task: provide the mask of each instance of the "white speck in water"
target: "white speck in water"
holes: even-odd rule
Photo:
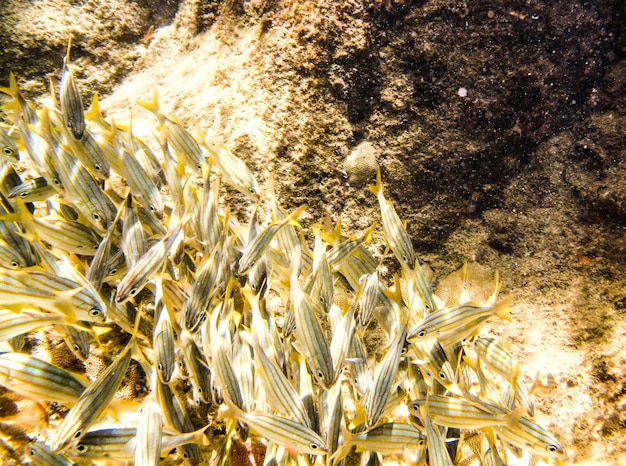
[[[463,87],[460,87],[457,92],[457,95],[464,98],[465,97],[468,95],[468,91],[467,88]]]

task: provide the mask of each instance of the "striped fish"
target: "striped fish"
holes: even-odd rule
[[[46,200],[58,192],[56,189],[49,185],[45,177],[40,176],[27,180],[15,187],[6,194],[9,199],[17,198],[16,197],[21,199],[25,202],[33,202],[44,201]]]
[[[396,377],[401,354],[405,342],[407,329],[405,325],[403,325],[392,340],[383,359],[376,369],[373,382],[368,391],[362,398],[361,403],[366,413],[365,423],[368,428],[375,425],[383,411],[390,394],[391,387]]]
[[[409,341],[437,338],[441,334],[454,331],[480,318],[487,316],[496,316],[508,321],[511,320],[511,312],[508,306],[511,300],[510,297],[495,303],[483,306],[479,306],[471,303],[467,303],[441,309],[425,316],[409,333],[408,337]]]
[[[77,402],[85,390],[87,383],[85,379],[44,361],[22,353],[2,353],[0,357],[0,384],[22,395],[37,401],[43,400],[54,401],[72,405]]]
[[[269,414],[262,412],[245,412],[231,405],[228,409],[222,413],[223,417],[237,419],[247,424],[252,432],[288,449],[296,452],[300,454],[323,455],[327,453],[328,449],[326,444],[322,437],[310,428],[294,420],[273,414]]]
[[[153,466],[158,464],[160,455],[162,448],[163,426],[163,416],[160,405],[150,398],[144,402],[140,412],[139,422],[137,428],[134,460],[134,464],[138,466]]]
[[[28,444],[26,448],[28,458],[32,461],[32,463],[38,466],[73,466],[74,462],[62,453],[53,452],[48,446],[40,442],[33,442]]]
[[[430,394],[425,401],[417,401],[413,402],[414,406],[425,402],[431,421],[436,425],[461,429],[473,430],[502,425],[515,425],[521,415],[521,411],[514,411],[504,414],[494,414],[474,405],[471,401],[461,398]]]
[[[199,143],[204,146],[208,151],[211,157],[211,163],[216,167],[223,177],[224,181],[254,201],[258,200],[260,191],[256,178],[245,162],[225,148],[212,145],[203,140]]]
[[[264,350],[257,341],[253,339],[253,345],[255,360],[255,365],[260,374],[261,383],[268,398],[268,402],[269,406],[281,414],[286,415],[303,425],[311,427],[311,421],[305,407],[300,398],[299,394],[293,387],[290,382],[275,362],[268,358]],[[241,333],[242,338],[248,334]]]
[[[425,435],[416,427],[409,423],[395,422],[390,422],[377,425],[365,431],[357,433],[353,433],[347,430],[343,430],[343,441],[341,449],[348,450],[352,447],[356,447],[356,452],[369,451],[374,451],[383,455],[392,455],[401,454],[409,450],[424,449],[426,442]],[[332,459],[336,461],[340,459],[340,455]]]
[[[9,132],[5,130],[1,125],[0,127],[0,157],[10,162],[15,162],[19,161],[19,152],[18,148]]]
[[[108,227],[112,223],[117,211],[109,197],[104,193],[95,179],[79,160],[64,146],[57,146],[51,152],[58,178],[68,198],[74,201],[76,206],[85,216],[87,220],[101,231],[106,231]]]
[[[290,283],[290,296],[296,323],[296,337],[307,360],[307,363],[317,382],[327,389],[331,387],[335,380],[334,368],[329,346],[326,341],[319,321],[316,315],[313,303],[309,295],[302,290],[297,276],[299,260],[295,260],[292,269]]]
[[[154,325],[153,336],[154,367],[155,365],[159,379],[164,383],[169,383],[176,367],[175,350],[175,339],[174,328],[170,318],[169,312],[165,307],[162,301],[158,300],[157,305],[158,316],[156,325]]]
[[[0,342],[8,340],[22,334],[29,333],[41,327],[53,324],[58,324],[64,321],[62,317],[56,314],[47,314],[28,311],[23,311],[19,313],[6,309],[0,309]]]
[[[82,139],[66,138],[69,142],[72,152],[95,177],[101,180],[107,180],[110,176],[110,165],[107,159],[106,149],[102,148],[97,137],[89,128],[84,128]]]
[[[130,146],[127,150],[123,150],[121,156],[121,166],[124,179],[131,189],[131,192],[137,196],[144,207],[147,208],[160,219],[164,216],[164,204],[158,188],[152,178],[138,160],[137,155],[138,149],[135,145],[130,128],[129,127],[130,139]]]
[[[199,350],[191,334],[188,330],[182,329],[179,341],[184,362],[192,384],[194,402],[198,405],[202,402],[207,404],[211,403],[212,384],[211,383],[211,372],[204,356]]]
[[[93,231],[93,229],[78,222],[65,219],[55,215],[43,217],[33,217],[31,224],[36,235],[43,241],[55,247],[71,253],[87,256],[91,256],[95,255],[101,241],[101,237]]]
[[[69,37],[67,52],[63,61],[63,70],[60,91],[60,103],[62,112],[67,126],[71,131],[75,139],[82,139],[86,126],[84,115],[84,110],[81,96],[69,63],[70,59],[71,41],[71,36]]]
[[[134,427],[115,427],[88,431],[76,445],[68,449],[67,454],[82,461],[89,460],[120,461],[130,462],[134,460],[138,443],[137,438],[138,429]],[[186,433],[173,433],[163,432],[160,453],[160,457],[166,457],[173,449],[189,443],[198,444],[204,444],[206,426],[195,431]]]
[[[378,169],[376,177],[376,184],[369,187],[370,191],[377,196],[379,203],[381,213],[383,229],[387,243],[402,266],[410,270],[415,270],[416,258],[411,239],[395,210],[392,203],[386,200],[383,191],[380,168]]]
[[[118,285],[115,300],[118,304],[122,304],[138,294],[143,288],[153,277],[156,272],[162,268],[169,254],[181,231],[181,227],[179,226],[169,232],[159,241],[150,248],[146,252],[142,257],[138,259],[134,266],[129,269],[124,277]]]
[[[279,230],[289,224],[293,226],[299,226],[297,219],[302,213],[306,209],[306,205],[301,205],[288,216],[281,220],[274,221],[258,234],[247,246],[239,262],[238,271],[240,275],[245,275],[257,262],[269,246],[270,243]]]
[[[57,428],[51,444],[54,450],[62,451],[74,444],[84,435],[88,428],[102,416],[119,387],[130,363],[132,353],[133,339],[111,365],[107,367],[93,383],[87,387],[78,400]]]
[[[166,128],[167,144],[170,150],[180,159],[187,160],[191,168],[196,172],[200,173],[205,162],[205,158],[200,146],[191,134],[178,123],[172,119],[165,116],[161,111],[159,107],[157,90],[155,88],[151,101],[145,101],[137,100],[136,103],[150,111],[157,117],[160,127]]]

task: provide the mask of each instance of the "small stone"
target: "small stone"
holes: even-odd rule
[[[352,186],[360,186],[364,184],[369,180],[375,177],[376,172],[379,168],[376,158],[376,152],[373,146],[367,141],[363,141],[355,148],[345,160],[343,164],[343,168],[349,178],[348,183]]]

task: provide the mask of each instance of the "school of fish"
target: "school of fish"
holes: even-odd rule
[[[167,458],[194,464],[359,464],[376,465],[391,461],[419,465],[503,465],[526,452],[533,464],[541,460],[559,465],[566,454],[556,437],[534,420],[534,395],[548,392],[555,386],[550,374],[544,374],[530,387],[523,381],[515,358],[505,343],[480,331],[489,318],[511,320],[510,300],[499,296],[501,285],[496,272],[492,295],[484,302],[475,302],[465,288],[467,267],[460,269],[461,290],[452,304],[436,296],[420,265],[403,222],[384,193],[380,170],[371,190],[380,205],[380,219],[359,236],[345,236],[326,214],[306,237],[299,221],[307,206],[286,210],[277,200],[271,174],[263,189],[246,163],[225,148],[212,145],[198,131],[195,136],[159,108],[156,91],[151,100],[136,102],[156,116],[155,134],[160,153],[132,134],[132,124],[120,125],[102,115],[96,94],[86,111],[71,65],[69,44],[58,94],[52,81],[49,104],[38,108],[23,97],[12,74],[3,92],[12,99],[4,106],[0,137],[0,385],[48,408],[50,424],[31,432],[21,462],[45,465],[106,464],[110,460],[153,466]],[[118,333],[123,344],[110,348],[112,363],[91,380],[29,353],[28,339],[42,328],[60,335],[78,360],[86,361],[106,330]],[[133,361],[141,365],[147,395],[120,408],[114,399]],[[248,219],[237,218],[224,199],[224,183],[248,197],[252,213]],[[377,259],[366,246],[381,228],[388,249]],[[379,359],[368,355],[368,337],[383,334]],[[397,262],[395,276],[385,279],[382,261]],[[22,178],[15,169],[18,160],[29,160],[30,171]],[[264,453],[244,459],[233,451],[259,451]],[[120,414],[133,410],[130,422]]]

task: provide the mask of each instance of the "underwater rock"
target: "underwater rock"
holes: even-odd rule
[[[347,156],[343,164],[343,168],[349,178],[348,183],[352,186],[356,187],[361,186],[374,177],[379,167],[376,157],[376,152],[371,143],[367,141],[363,141]]]

